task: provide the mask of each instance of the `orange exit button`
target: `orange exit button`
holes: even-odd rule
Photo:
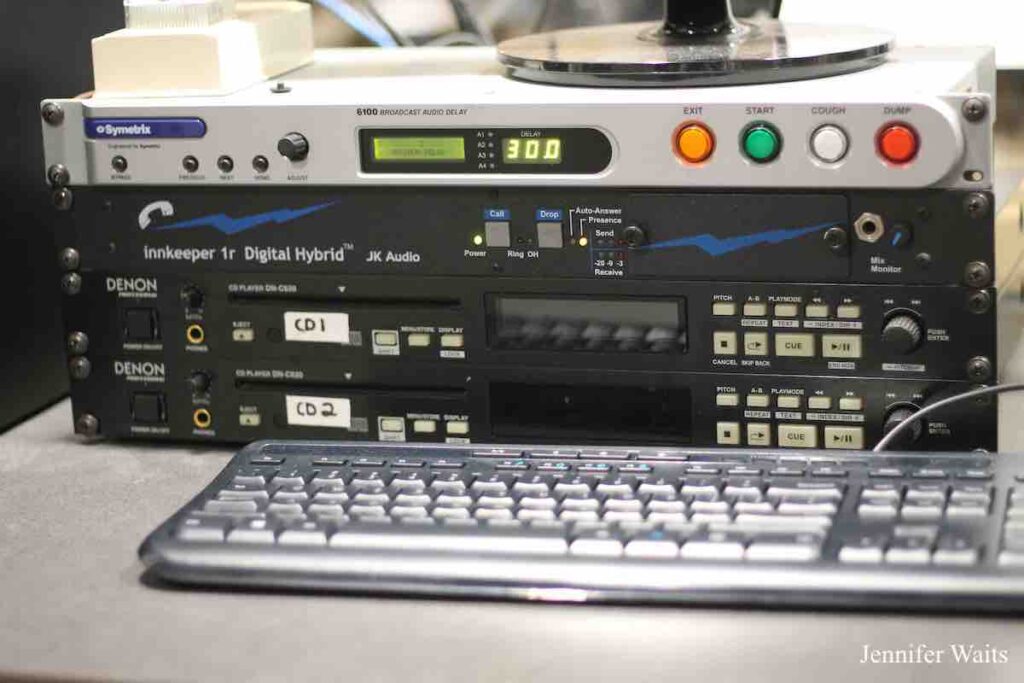
[[[677,133],[676,144],[678,154],[686,163],[697,164],[702,163],[711,157],[715,148],[715,139],[713,133],[704,125],[697,123],[692,123],[683,126]]]

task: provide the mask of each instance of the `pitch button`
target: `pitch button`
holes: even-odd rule
[[[825,125],[818,128],[812,135],[810,143],[811,151],[818,160],[828,164],[840,162],[847,154],[849,147],[849,140],[847,134],[840,127],[833,125]]]

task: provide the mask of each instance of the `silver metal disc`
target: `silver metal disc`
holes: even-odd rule
[[[499,58],[513,78],[550,84],[607,87],[687,87],[763,83],[818,78],[870,68],[883,62],[893,43],[893,35],[872,29],[853,27],[782,23],[775,19],[740,23],[735,32],[720,36],[683,39],[663,35],[660,24],[642,23],[580,28],[538,34],[505,41],[498,46]]]

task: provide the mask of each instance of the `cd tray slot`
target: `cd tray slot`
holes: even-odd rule
[[[462,301],[456,298],[381,297],[344,297],[328,295],[321,296],[309,295],[304,296],[263,294],[230,293],[229,302],[244,305],[257,305],[270,303],[293,306],[342,306],[348,308],[365,308],[388,309],[386,308],[457,310],[462,310]]]
[[[295,393],[313,391],[331,394],[340,394],[348,396],[384,396],[392,398],[443,399],[454,399],[467,398],[467,389],[460,387],[411,387],[377,384],[372,385],[362,384],[343,384],[316,381],[298,382],[291,380],[240,380],[235,380],[235,388],[240,391]]]

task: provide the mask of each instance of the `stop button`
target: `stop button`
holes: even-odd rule
[[[901,123],[892,123],[883,127],[878,134],[878,151],[882,158],[890,163],[900,165],[909,163],[917,156],[920,146],[918,134],[910,125]]]

